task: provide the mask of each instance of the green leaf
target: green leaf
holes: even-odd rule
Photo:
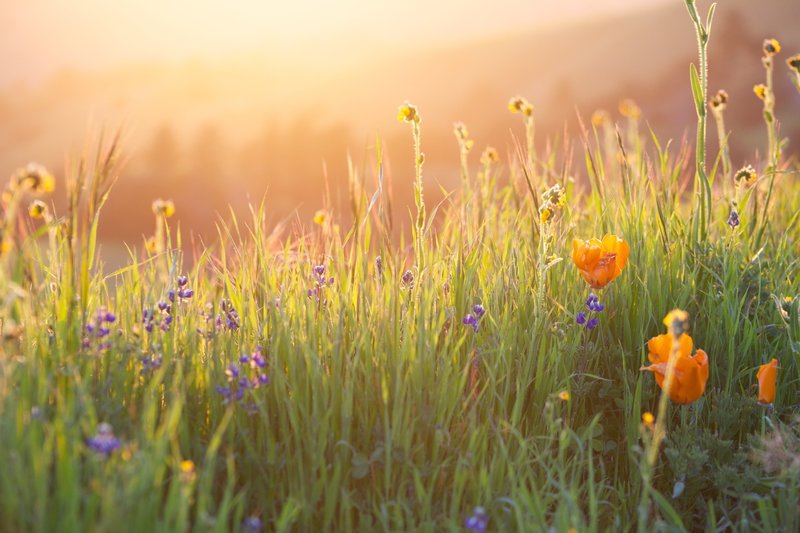
[[[699,118],[705,115],[705,105],[704,98],[699,77],[696,66],[692,62],[690,65],[690,77],[692,90],[697,112]]]

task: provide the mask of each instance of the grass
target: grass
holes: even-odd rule
[[[798,530],[800,295],[797,159],[784,156],[770,128],[768,157],[755,184],[725,185],[714,147],[705,147],[705,64],[692,75],[699,120],[696,166],[690,149],[640,134],[638,112],[630,111],[620,131],[607,120],[596,120],[577,142],[533,155],[533,116],[523,114],[524,145],[506,168],[487,154],[474,174],[466,130],[457,133],[464,188],[427,212],[424,205],[419,109],[411,121],[416,157],[417,210],[411,244],[389,238],[397,221],[380,178],[372,193],[363,177],[351,172],[352,228],[344,232],[329,206],[311,229],[294,234],[266,227],[265,205],[254,207],[248,220],[220,219],[217,243],[195,251],[191,267],[185,267],[180,233],[170,226],[164,201],[156,205],[156,239],[145,249],[131,249],[129,266],[107,273],[97,258],[95,234],[120,159],[116,138],[67,168],[67,215],[45,214],[39,223],[18,211],[31,188],[23,179],[7,190],[3,261],[3,343],[0,358],[0,522],[4,531],[208,531],[291,530],[462,530],[477,506],[485,508],[489,531],[710,530]],[[693,340],[709,354],[710,377],[703,397],[688,405],[658,404],[662,392],[640,366],[647,363],[646,340],[663,332],[662,317],[674,307],[689,311]],[[572,240],[607,234],[621,235],[630,245],[630,258],[621,275],[598,293],[605,307],[592,331],[575,322],[590,290],[571,261]],[[771,407],[756,403],[756,369],[773,357],[779,360],[777,395]],[[98,453],[95,442],[100,423],[109,423],[120,446]],[[473,328],[462,322],[478,303],[487,310]],[[687,1],[701,41],[709,32]],[[741,216],[738,228],[727,225],[732,208]],[[641,420],[645,412],[656,413],[656,428]],[[383,176],[379,149],[375,175]],[[566,205],[548,200],[563,193]]]

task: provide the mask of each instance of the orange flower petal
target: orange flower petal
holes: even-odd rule
[[[773,358],[770,362],[760,366],[757,375],[759,386],[758,401],[763,404],[773,404],[776,393],[776,387],[778,364],[777,359]]]

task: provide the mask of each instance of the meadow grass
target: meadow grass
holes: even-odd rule
[[[144,249],[131,248],[129,265],[109,273],[98,260],[97,227],[120,160],[117,140],[99,144],[94,157],[82,157],[66,169],[67,213],[58,217],[45,206],[34,221],[19,209],[28,193],[19,178],[7,191],[2,263],[3,343],[0,358],[0,527],[4,531],[418,531],[509,531],[690,530],[797,531],[800,527],[800,430],[798,425],[800,329],[797,160],[782,153],[769,89],[766,101],[768,152],[754,183],[719,166],[727,152],[705,142],[705,51],[711,16],[704,24],[687,1],[700,41],[701,67],[690,72],[698,113],[697,148],[660,142],[654,133],[642,133],[639,112],[629,101],[619,127],[599,114],[576,140],[535,153],[532,108],[515,98],[510,106],[523,117],[520,147],[505,168],[488,149],[475,167],[465,126],[456,127],[463,188],[432,209],[425,210],[420,110],[404,103],[400,118],[411,123],[416,162],[412,242],[393,240],[392,200],[382,186],[383,162],[378,148],[373,191],[363,175],[351,170],[351,229],[343,230],[329,205],[301,233],[266,226],[268,202],[253,208],[248,219],[220,218],[217,243],[189,248],[168,221],[175,208],[163,200],[153,204],[157,230]],[[641,366],[647,363],[647,339],[664,332],[661,320],[674,307],[689,311],[692,338],[709,356],[710,376],[704,394],[689,406],[670,403]],[[604,307],[593,330],[575,322],[591,291],[571,260],[572,241],[618,234],[630,245],[629,262],[619,277],[597,293]],[[774,356],[779,362],[777,393],[772,406],[757,403],[756,369]],[[191,267],[184,266],[183,249],[193,250]]]

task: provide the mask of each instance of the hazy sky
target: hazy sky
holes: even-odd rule
[[[12,81],[39,81],[65,67],[100,68],[123,62],[223,57],[241,51],[270,54],[292,61],[305,62],[338,60],[357,61],[379,51],[461,41],[473,37],[521,30],[581,17],[590,17],[650,5],[668,0],[494,0],[405,0],[392,2],[373,0],[0,0],[0,84]]]

